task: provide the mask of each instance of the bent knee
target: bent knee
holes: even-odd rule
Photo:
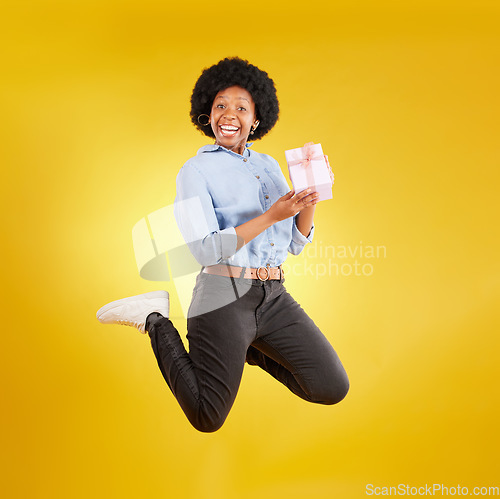
[[[219,425],[219,423],[208,423],[200,424],[194,423],[192,422],[193,427],[200,432],[207,433],[212,433],[218,430],[222,427],[223,423],[222,421]]]
[[[347,376],[343,377],[343,378],[335,380],[335,382],[328,385],[322,393],[317,396],[314,402],[326,405],[333,405],[338,403],[343,400],[346,396],[349,390],[350,386],[349,380]]]
[[[201,432],[206,433],[212,433],[220,429],[223,425],[226,419],[227,414],[223,416],[215,415],[209,415],[201,413],[195,418],[190,420],[190,422],[195,429]]]

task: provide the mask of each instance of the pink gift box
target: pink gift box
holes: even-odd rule
[[[311,142],[302,147],[285,151],[286,160],[288,164],[290,178],[296,194],[308,188],[312,188],[312,192],[319,192],[319,196],[318,201],[333,199],[332,189],[334,177],[328,162],[328,158],[323,153],[321,144],[315,144]]]

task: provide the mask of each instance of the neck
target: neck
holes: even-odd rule
[[[225,148],[240,155],[243,155],[245,149],[246,143],[245,141],[245,144],[237,144],[232,147],[228,147],[223,145],[224,144],[219,144],[216,140],[215,144],[218,145],[220,145]]]

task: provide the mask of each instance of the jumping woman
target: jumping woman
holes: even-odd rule
[[[348,377],[334,349],[313,321],[285,289],[282,266],[288,252],[297,255],[312,241],[314,229],[313,222],[317,193],[306,190],[297,194],[290,190],[277,161],[267,155],[250,150],[248,140],[258,140],[267,134],[278,121],[279,106],[274,83],[267,73],[240,58],[227,58],[203,71],[194,88],[191,99],[191,122],[203,133],[215,142],[203,147],[179,171],[176,184],[175,215],[178,226],[192,254],[202,268],[197,276],[187,320],[189,352],[185,348],[177,330],[169,319],[169,300],[167,291],[157,291],[110,302],[96,313],[101,323],[131,325],[148,335],[162,375],[191,424],[201,432],[214,432],[223,425],[236,397],[245,363],[259,366],[301,398],[317,404],[336,404],[345,397],[349,388]]]

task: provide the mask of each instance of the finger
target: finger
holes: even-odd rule
[[[310,192],[308,193],[303,191],[298,195],[295,198],[296,205],[297,204],[301,204],[309,202],[314,199],[320,196],[317,192]]]
[[[296,205],[297,209],[302,210],[303,208],[311,206],[316,204],[319,200],[320,195],[316,192],[315,192],[303,197],[303,198],[297,201]]]
[[[319,193],[317,192],[312,192],[306,195],[301,198],[300,202],[308,202],[315,199],[319,197]]]
[[[305,204],[299,203],[301,204],[297,205],[295,212],[295,215],[308,208],[310,208],[316,205],[317,202],[312,202],[314,203]]]
[[[302,191],[296,195],[297,200],[301,200],[302,198],[306,197],[315,193],[317,191],[312,192],[312,189],[310,188],[307,189]]]
[[[283,200],[287,200],[292,198],[295,194],[295,190],[293,189],[283,196],[282,197]]]
[[[296,204],[300,203],[303,197],[307,196],[310,192],[310,189],[305,189],[307,190],[304,190],[295,195],[292,201]]]

